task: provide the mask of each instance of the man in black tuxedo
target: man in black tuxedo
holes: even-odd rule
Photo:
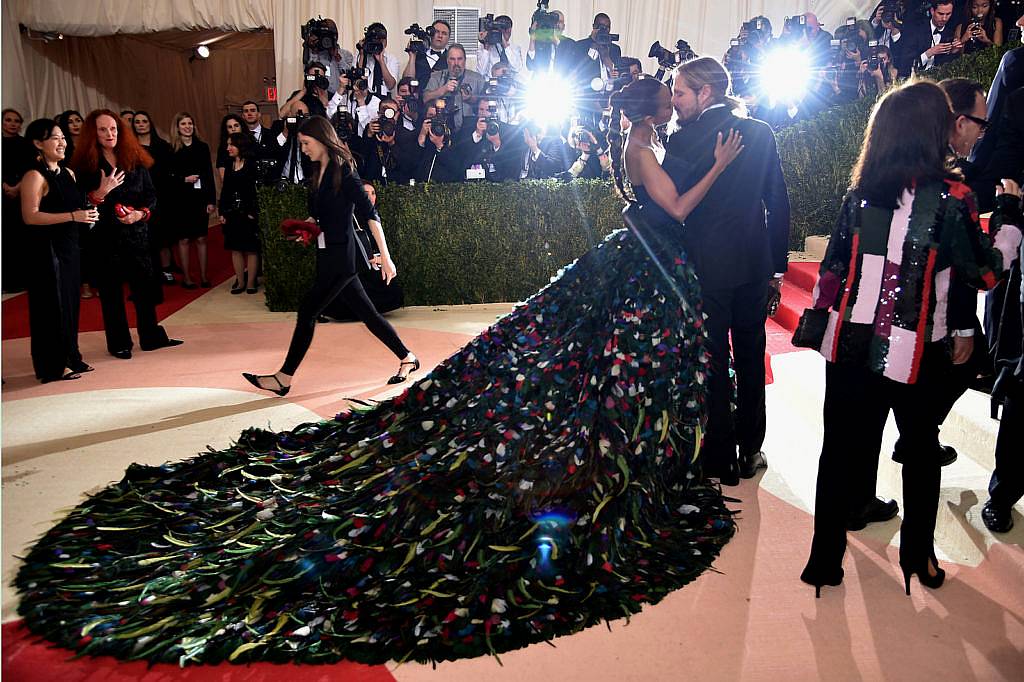
[[[915,66],[925,69],[951,62],[958,58],[962,52],[964,46],[958,41],[954,40],[955,24],[951,19],[954,13],[954,0],[930,0],[929,21],[923,22],[908,23],[904,26],[903,35],[895,47],[895,65],[901,78],[910,76]]]
[[[257,157],[264,158],[267,154],[267,150],[272,150],[276,148],[276,143],[271,137],[269,128],[263,127],[259,106],[255,101],[249,100],[242,104],[241,115],[251,133],[259,146]]]
[[[577,89],[577,104],[580,114],[586,122],[596,126],[602,110],[607,106],[610,93],[606,92],[603,86],[595,92],[591,84],[598,78],[604,83],[612,81],[615,77],[615,66],[621,59],[621,48],[610,40],[611,33],[611,20],[607,14],[600,13],[594,16],[591,35],[578,41],[572,47],[572,57],[567,62],[566,66],[569,70],[569,78]]]
[[[764,122],[734,115],[738,102],[729,96],[731,85],[729,73],[716,59],[705,57],[683,63],[675,72],[672,99],[679,125],[667,143],[664,167],[681,193],[693,187],[713,165],[716,140],[734,128],[742,134],[744,149],[740,156],[727,168],[686,221],[683,233],[686,251],[701,283],[711,358],[709,382],[709,420],[702,453],[705,475],[720,478],[724,485],[737,485],[739,476],[750,478],[767,465],[761,449],[765,434],[765,325],[770,291],[780,292],[782,274],[787,270],[790,217],[790,206],[773,131]],[[738,391],[735,420],[731,412],[732,385],[729,376],[729,335]]]
[[[432,25],[434,32],[426,51],[416,51],[406,50],[409,54],[409,59],[403,73],[403,77],[418,80],[418,85],[415,91],[422,101],[422,95],[427,84],[434,71],[441,71],[447,68],[447,46],[451,33],[450,24],[444,20],[437,20]]]

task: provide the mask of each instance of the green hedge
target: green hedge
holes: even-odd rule
[[[378,203],[388,242],[398,269],[407,305],[437,305],[521,300],[548,282],[554,273],[621,225],[621,205],[608,182],[579,180],[571,183],[532,180],[513,183],[423,184],[412,186],[389,185],[378,190]],[[313,269],[313,249],[284,241],[277,226],[284,217],[306,216],[305,189],[293,187],[282,193],[273,188],[260,189],[261,221],[265,257],[264,278],[268,308],[275,311],[296,309],[301,296],[310,285]]]
[[[796,124],[779,132],[777,136],[780,155],[792,205],[791,249],[801,250],[806,236],[828,234],[837,218],[842,198],[849,183],[851,169],[857,158],[869,115],[876,100],[865,98],[856,102],[829,110],[816,117]],[[938,68],[929,70],[925,75],[935,81],[953,77],[972,78],[988,87],[996,72],[1001,58],[1009,47],[1003,46],[977,52]]]
[[[378,192],[382,220],[408,305],[437,305],[521,300],[549,281],[551,276],[621,224],[620,205],[608,181],[527,181],[515,183],[426,184],[382,187]],[[791,248],[800,250],[807,235],[829,234],[837,214],[874,100],[864,99],[829,111],[779,132],[778,143],[792,206]],[[266,299],[271,311],[295,310],[313,275],[313,248],[286,242],[277,228],[283,217],[307,217],[305,189],[292,187],[283,192],[273,188],[260,189]],[[927,74],[930,78],[965,77],[989,84],[1006,47],[977,52]]]

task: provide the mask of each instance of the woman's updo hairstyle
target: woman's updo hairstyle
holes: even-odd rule
[[[624,175],[624,138],[620,121],[622,114],[632,123],[638,123],[648,116],[656,116],[659,108],[658,94],[667,87],[655,78],[642,76],[636,80],[630,82],[610,97],[611,117],[608,135],[611,156],[613,181],[618,195],[627,203],[635,201],[635,197],[627,185]]]

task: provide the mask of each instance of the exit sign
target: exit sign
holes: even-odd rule
[[[266,87],[266,101],[271,102],[277,102],[277,87]]]

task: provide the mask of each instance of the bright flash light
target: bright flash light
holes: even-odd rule
[[[778,102],[795,103],[802,99],[810,85],[812,78],[812,71],[809,57],[803,50],[793,47],[784,47],[771,52],[761,67],[761,88],[773,103]]]
[[[526,117],[542,125],[559,123],[569,117],[574,107],[572,87],[567,81],[552,74],[538,73],[533,78],[526,89],[524,97],[524,113]]]

